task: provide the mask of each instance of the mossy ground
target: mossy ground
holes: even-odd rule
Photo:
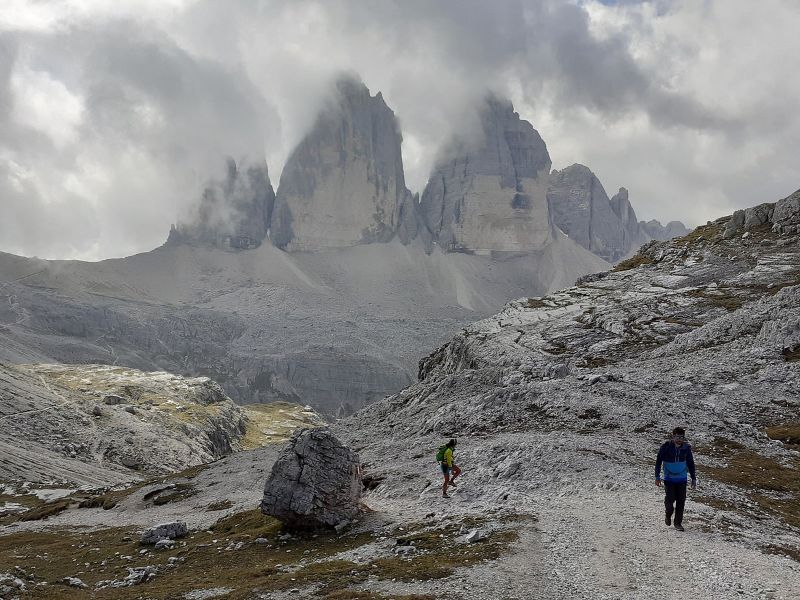
[[[757,508],[754,517],[766,514],[777,518],[788,526],[800,528],[800,459],[780,459],[761,455],[732,440],[716,438],[712,447],[698,450],[725,461],[724,466],[706,467],[702,471],[714,480],[742,489]]]
[[[263,446],[267,444],[287,440],[295,430],[300,428],[319,427],[325,424],[320,416],[300,405],[287,402],[270,402],[272,403],[243,405],[243,408],[248,418],[246,431],[241,441],[242,449],[251,449]]]
[[[611,270],[614,272],[620,272],[630,270],[641,266],[654,264],[654,261],[648,256],[641,254],[636,254],[635,256],[620,262]]]
[[[129,600],[144,598],[162,600],[182,598],[187,591],[225,586],[234,590],[226,598],[243,600],[264,593],[314,586],[314,597],[333,599],[342,598],[393,598],[409,600],[422,600],[433,596],[387,596],[365,591],[358,586],[368,581],[407,581],[440,579],[450,576],[458,568],[503,556],[517,536],[514,529],[520,523],[498,520],[499,528],[484,541],[472,544],[456,543],[459,528],[485,525],[486,518],[454,519],[432,525],[422,523],[391,531],[332,534],[295,534],[289,539],[279,539],[284,532],[279,522],[253,509],[224,518],[207,531],[195,532],[171,550],[150,551],[141,556],[137,533],[128,527],[80,531],[55,529],[42,532],[20,532],[3,537],[0,552],[0,572],[11,571],[17,565],[35,577],[28,597],[52,600],[89,598]],[[408,556],[385,555],[362,564],[336,558],[338,553],[359,548],[382,536],[397,538],[400,545],[414,545],[418,550]],[[149,582],[126,588],[92,589],[98,581],[125,578],[128,566],[158,566],[159,574]],[[80,577],[90,587],[86,590],[71,588],[57,582],[68,576]],[[174,566],[169,566],[170,557],[178,558]],[[255,543],[256,538],[265,538],[268,543]],[[48,586],[36,587],[34,582],[46,582]],[[230,549],[240,543],[240,549]]]

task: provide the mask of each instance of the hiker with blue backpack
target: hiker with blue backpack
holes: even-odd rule
[[[674,528],[679,531],[684,531],[682,524],[687,488],[687,472],[691,477],[691,488],[696,489],[696,476],[695,465],[691,445],[685,440],[685,430],[679,426],[673,430],[671,439],[663,444],[660,448],[656,460],[655,471],[656,485],[661,487],[662,483],[665,489],[665,523],[668,527],[673,523],[672,518],[674,512]]]
[[[456,444],[456,439],[450,439],[446,444],[440,447],[437,452],[436,458],[440,465],[444,478],[442,494],[444,498],[451,498],[447,493],[448,486],[457,487],[454,481],[461,473],[460,468],[455,464],[453,455]]]

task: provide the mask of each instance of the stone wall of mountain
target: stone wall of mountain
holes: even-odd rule
[[[556,170],[551,172],[547,196],[550,210],[554,223],[571,238],[585,248],[608,261],[614,263],[632,254],[643,244],[652,239],[665,240],[684,235],[689,231],[679,221],[672,221],[665,227],[655,220],[646,223],[638,221],[634,210],[629,200],[628,190],[622,187],[610,200],[599,178],[587,167],[580,164],[574,164],[560,171]]]
[[[275,196],[266,164],[239,165],[230,157],[227,161],[225,178],[221,181],[211,181],[205,188],[199,201],[193,208],[193,213],[171,229],[167,243],[196,243],[219,247],[250,248],[259,246],[267,235],[275,201]]]
[[[550,173],[551,160],[545,142],[529,122],[520,118],[509,101],[489,94],[478,109],[479,131],[460,131],[445,144],[420,199],[406,187],[401,148],[402,137],[397,119],[380,94],[373,95],[361,81],[348,77],[339,79],[309,133],[303,138],[287,160],[275,195],[265,165],[237,165],[230,159],[224,180],[209,184],[193,212],[170,233],[169,242],[244,249],[256,247],[266,239],[283,251],[317,251],[398,240],[407,245],[417,238],[430,253],[435,245],[445,251],[481,254],[538,252],[552,244],[557,226],[582,247],[611,263],[628,256],[649,239],[663,240],[687,233],[682,223],[639,223],[624,187],[610,200],[598,178],[586,167],[578,164]]]
[[[521,119],[510,102],[489,96],[479,114],[483,133],[479,144],[458,138],[451,141],[435,169],[422,195],[420,206],[423,221],[437,243],[445,250],[485,253],[493,251],[522,252],[541,249],[552,241],[552,229],[547,206],[547,182],[551,161],[545,143],[530,123]]]
[[[373,97],[363,83],[350,79],[337,81],[334,96],[319,116],[314,126],[290,156],[284,168],[279,185],[274,218],[271,225],[272,241],[277,247],[290,250],[318,250],[331,247],[347,247],[370,242],[388,242],[396,235],[405,243],[416,235],[416,220],[413,196],[405,184],[401,150],[402,139],[396,118],[380,93]]]

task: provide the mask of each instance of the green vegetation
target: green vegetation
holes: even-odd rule
[[[702,470],[713,479],[742,489],[761,511],[773,515],[792,527],[800,527],[800,461],[796,459],[779,462],[776,458],[766,457],[746,448],[734,441],[717,438],[714,445],[709,451],[699,450],[716,457],[723,458],[727,464],[721,467],[707,467]]]
[[[461,545],[454,542],[462,525],[473,527],[486,525],[487,517],[450,519],[433,524],[420,523],[390,532],[400,546],[414,544],[416,551],[407,555],[385,555],[363,564],[340,558],[339,553],[357,549],[387,532],[296,534],[286,540],[281,524],[254,509],[221,519],[209,530],[195,532],[170,550],[151,551],[145,556],[139,556],[138,536],[132,528],[114,528],[99,530],[72,530],[54,529],[37,532],[24,531],[3,537],[0,552],[0,571],[12,571],[17,564],[35,577],[35,582],[49,582],[48,586],[38,589],[32,584],[28,597],[52,600],[85,598],[129,600],[144,598],[159,600],[181,598],[188,590],[226,586],[234,590],[226,598],[241,600],[261,594],[316,585],[316,597],[332,600],[347,598],[413,600],[426,600],[433,597],[424,595],[390,596],[353,589],[369,580],[427,580],[448,577],[457,568],[495,559],[505,554],[517,536],[515,530],[527,519],[507,517],[493,521],[499,526],[485,541]],[[128,566],[155,565],[160,571],[153,580],[133,587],[93,590],[98,581],[125,578]],[[91,587],[87,590],[78,590],[55,583],[67,576],[77,576]],[[267,543],[255,543],[256,538],[264,538]],[[175,565],[168,563],[173,556]]]
[[[636,254],[635,256],[620,262],[611,270],[614,272],[620,272],[630,270],[641,266],[654,264],[655,261],[649,257],[642,254]]]

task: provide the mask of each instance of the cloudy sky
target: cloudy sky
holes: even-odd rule
[[[150,249],[163,241],[171,223],[195,199],[205,180],[223,172],[223,156],[267,161],[274,185],[289,152],[309,127],[333,78],[342,71],[358,73],[374,93],[380,90],[401,121],[408,184],[421,192],[441,143],[468,120],[477,101],[490,89],[509,96],[522,117],[532,122],[546,141],[556,169],[579,161],[591,167],[610,194],[625,185],[640,218],[679,219],[693,225],[760,202],[777,200],[800,188],[800,40],[800,2],[792,0],[658,0],[648,1],[576,0],[374,0],[2,0],[0,18],[0,251],[51,258],[101,259]]]

